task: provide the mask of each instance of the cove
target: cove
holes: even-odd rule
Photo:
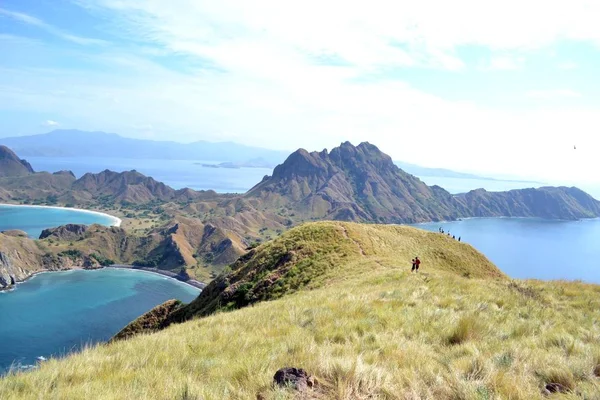
[[[122,221],[118,218],[110,215],[92,211],[68,208],[54,207],[19,205],[10,205],[0,204],[0,232],[8,230],[16,229],[24,231],[32,238],[38,238],[41,233],[44,229],[55,227],[68,224],[82,224],[86,225],[97,224],[108,226],[119,226]]]
[[[2,318],[0,329],[0,374],[7,371],[12,365],[16,368],[26,368],[36,363],[36,358],[42,356],[47,358],[65,355],[80,350],[86,345],[107,341],[128,323],[152,308],[170,299],[178,299],[187,303],[196,298],[200,291],[194,287],[160,275],[139,271],[106,268],[99,270],[77,270],[62,272],[42,273],[17,286],[13,291],[0,293],[0,314]]]
[[[577,221],[564,221],[533,218],[473,218],[460,221],[414,224],[415,227],[437,232],[440,227],[462,241],[470,244],[485,255],[506,274],[512,278],[550,280],[580,280],[591,283],[600,283],[600,247],[598,243],[600,236],[600,219],[588,219]],[[426,261],[421,265],[426,268]]]

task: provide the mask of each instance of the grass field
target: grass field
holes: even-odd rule
[[[275,300],[178,324],[162,331],[92,348],[62,360],[49,360],[37,371],[10,376],[0,381],[0,399],[256,399],[259,394],[266,399],[289,399],[298,394],[270,386],[276,369],[288,366],[303,368],[317,377],[318,387],[305,394],[304,398],[343,399],[600,399],[600,286],[579,283],[509,280],[468,244],[459,243],[440,235],[411,228],[337,223],[316,223],[300,229],[335,230],[340,234],[330,240],[349,253],[314,284]],[[410,273],[410,258],[417,254],[424,261],[418,274]],[[548,384],[565,393],[542,394]],[[319,255],[309,252],[314,262],[319,262]]]

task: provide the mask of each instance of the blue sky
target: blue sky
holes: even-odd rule
[[[369,141],[397,159],[422,165],[485,173],[500,173],[566,181],[597,181],[595,157],[600,118],[600,28],[600,2],[579,0],[546,2],[541,0],[492,2],[479,0],[434,1],[376,0],[368,2],[332,0],[325,3],[312,0],[294,3],[271,0],[241,1],[145,0],[3,0],[0,7],[0,136],[28,135],[60,128],[112,131],[127,136],[151,139],[233,141],[285,150],[330,148],[347,139],[354,143]]]

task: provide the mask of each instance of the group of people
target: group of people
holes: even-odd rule
[[[451,235],[449,231],[448,230],[447,234],[441,226],[439,229],[439,232],[443,234],[446,233],[448,237],[449,236],[453,236],[451,237],[456,240],[456,239],[455,235]],[[461,241],[461,237],[459,235],[458,239],[459,243]]]
[[[411,272],[413,271],[417,272],[419,268],[421,262],[418,257],[414,257],[416,258],[412,259],[412,267]]]

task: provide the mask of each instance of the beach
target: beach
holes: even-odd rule
[[[76,208],[64,207],[54,206],[34,205],[16,204],[4,203],[0,203],[0,207],[4,206],[11,207],[18,207],[41,208],[51,209],[66,210],[72,210],[80,212],[85,213],[104,216],[109,218],[113,221],[111,226],[119,227],[123,221],[117,217],[103,212]]]

